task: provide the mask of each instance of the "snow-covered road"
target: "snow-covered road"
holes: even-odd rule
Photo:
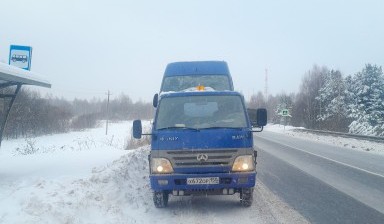
[[[296,132],[289,131],[277,133],[269,131],[271,127],[263,132],[255,134],[255,142],[259,149],[258,166],[258,180],[275,193],[282,199],[298,211],[310,221],[316,223],[384,223],[384,193],[383,189],[384,183],[384,157],[382,153],[383,144],[364,141],[359,142],[355,139],[349,139],[309,134],[296,136]]]

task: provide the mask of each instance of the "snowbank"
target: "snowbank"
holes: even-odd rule
[[[297,127],[279,125],[277,124],[268,124],[265,128],[266,131],[270,131],[279,133],[283,133],[288,135],[294,137],[320,142],[346,148],[348,149],[368,152],[371,153],[384,154],[384,144],[382,143],[375,142],[364,140],[350,138],[330,136],[321,135],[303,132],[296,132],[294,131]],[[305,129],[301,127],[300,129]]]

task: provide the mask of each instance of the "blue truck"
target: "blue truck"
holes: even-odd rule
[[[160,90],[160,94],[164,92],[168,92],[183,91],[191,87],[202,85],[209,87],[216,90],[228,90],[233,91],[234,89],[232,78],[227,64],[225,61],[184,61],[180,62],[175,62],[169,63],[166,67],[163,77]],[[153,101],[153,106],[156,107],[158,102],[158,94],[155,94]]]
[[[196,87],[195,91],[184,91],[163,93],[159,99],[151,133],[142,133],[142,127],[141,120],[134,120],[133,125],[133,137],[139,139],[145,134],[151,136],[151,149],[149,157],[150,173],[150,183],[153,190],[153,199],[155,206],[159,208],[166,207],[168,203],[169,195],[177,196],[192,195],[231,195],[239,192],[241,204],[246,207],[251,205],[253,200],[253,190],[256,179],[256,160],[257,154],[253,141],[253,132],[261,132],[267,121],[267,114],[265,109],[246,109],[243,96],[239,92],[229,91],[211,91],[200,85]]]

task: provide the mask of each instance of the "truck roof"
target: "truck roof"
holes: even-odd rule
[[[189,61],[185,62],[175,62],[168,64],[165,70],[164,76],[175,76],[192,75],[196,74],[197,75],[211,74],[224,75],[230,76],[230,74],[228,66],[226,62],[224,61]]]

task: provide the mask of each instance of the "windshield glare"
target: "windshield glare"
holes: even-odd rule
[[[227,75],[188,75],[184,76],[177,76],[165,77],[162,87],[162,92],[176,91],[180,91],[193,87],[200,85],[206,86],[207,87],[211,87],[216,90],[220,91],[225,90],[231,90],[229,78]]]
[[[163,98],[159,106],[156,121],[156,129],[175,128],[191,128],[198,129],[222,127],[225,128],[244,128],[248,126],[246,120],[244,109],[241,97],[237,96],[187,96],[185,97],[181,97]]]

